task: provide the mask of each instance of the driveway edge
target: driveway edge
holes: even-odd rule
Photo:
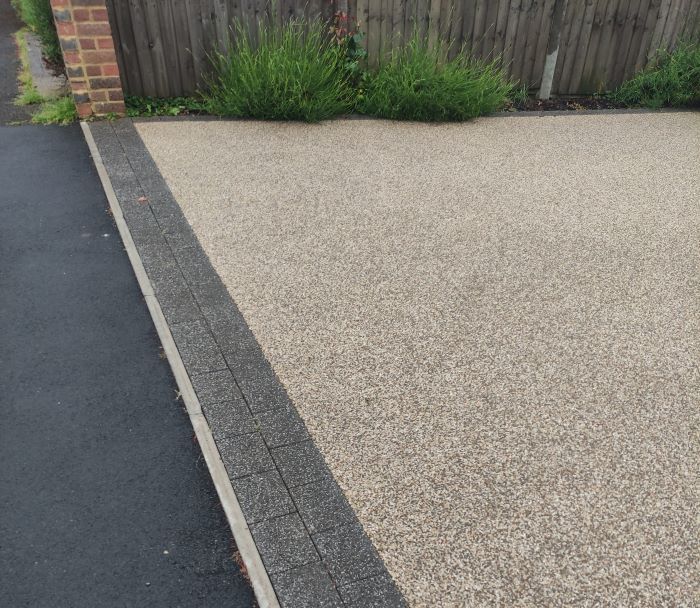
[[[211,429],[203,412],[158,300],[155,294],[122,212],[120,204],[88,124],[81,121],[81,127],[96,169],[109,203],[111,211],[146,303],[179,389],[199,444],[237,546],[245,566],[260,608],[279,608],[279,603],[238,501],[215,443]]]
[[[229,488],[243,518],[237,521],[243,531],[247,550],[252,551],[278,604],[262,604],[284,608],[404,608],[407,604],[331,472],[248,325],[217,274],[130,119],[86,124],[82,127],[91,138],[101,179],[105,175],[122,222],[132,244],[135,269],[143,270],[146,300],[157,304],[162,325],[178,362],[192,423],[205,425],[218,468],[214,481]]]

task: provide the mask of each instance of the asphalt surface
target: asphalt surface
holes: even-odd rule
[[[700,114],[676,113],[495,117],[462,124],[433,125],[366,120],[338,120],[316,125],[246,121],[141,121],[136,126],[203,247],[283,384],[367,533],[411,606],[695,606],[699,590],[697,503],[700,308],[697,289],[700,258]]]
[[[0,127],[0,435],[0,607],[160,606],[165,607],[245,607],[253,605],[252,592],[234,561],[235,546],[186,413],[177,398],[175,384],[114,223],[78,124],[70,127]]]

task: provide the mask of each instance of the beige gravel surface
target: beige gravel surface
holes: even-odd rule
[[[627,115],[496,117],[459,125],[426,125],[348,119],[317,125],[202,121],[146,122],[136,125],[204,247],[286,387],[365,528],[412,606],[690,606],[699,601],[698,477],[700,190],[700,113],[667,113]]]

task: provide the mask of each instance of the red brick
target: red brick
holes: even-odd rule
[[[102,71],[101,66],[97,65],[90,65],[86,67],[86,72],[88,76],[100,76],[102,75]]]
[[[109,23],[103,23],[77,23],[77,33],[81,36],[107,36],[111,35],[111,29]]]
[[[106,37],[104,38],[100,38],[96,39],[98,48],[103,49],[113,49],[114,47],[114,43],[112,38],[110,37]]]
[[[63,57],[66,65],[77,65],[81,63],[81,54],[74,51],[64,52]]]
[[[107,76],[120,76],[118,65],[116,64],[107,64],[102,66],[102,75]]]
[[[97,101],[107,101],[108,99],[107,91],[103,90],[94,90],[90,92],[90,100],[94,102]]]
[[[91,17],[93,21],[99,21],[108,22],[108,13],[106,9],[91,9]]]
[[[76,105],[76,109],[79,117],[84,118],[88,117],[92,115],[92,104],[88,103],[81,103]]]
[[[108,91],[109,99],[112,101],[123,101],[124,99],[124,95],[122,90],[120,89],[116,89]]]
[[[52,7],[58,8],[62,8],[69,5],[70,1],[71,0],[50,0],[50,3]]]
[[[96,49],[96,43],[94,38],[80,38],[79,40],[81,49],[84,50],[92,50]]]
[[[91,90],[102,89],[119,88],[121,85],[120,79],[117,77],[103,77],[101,78],[90,78],[89,82]]]
[[[87,9],[74,9],[73,14],[73,20],[77,22],[85,22],[90,21],[90,11]]]
[[[70,37],[75,35],[75,24],[71,22],[60,22],[60,21],[56,23],[56,28],[59,36],[66,37]]]
[[[118,101],[116,102],[98,102],[93,104],[93,108],[95,113],[99,115],[109,114],[110,113],[123,114],[125,111],[125,107],[123,102]]]
[[[85,51],[81,54],[84,62],[87,64],[93,64],[114,63],[116,59],[115,54],[113,50],[100,50],[96,51]]]

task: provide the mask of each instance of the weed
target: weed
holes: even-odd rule
[[[260,22],[255,37],[238,23],[234,27],[235,37],[228,52],[213,54],[212,59],[213,73],[207,80],[207,90],[203,93],[208,111],[217,115],[273,120],[297,120],[315,122],[347,112],[352,108],[354,93],[344,69],[345,50],[328,36],[323,23],[318,20],[302,20],[290,20],[282,25]]]
[[[653,108],[673,106],[700,106],[700,43],[684,41],[672,52],[660,50],[647,68],[620,86],[611,96],[614,101],[630,106],[643,106]]]
[[[41,103],[44,99],[35,87],[29,65],[28,48],[25,36],[27,29],[23,29],[15,33],[15,39],[19,52],[21,69],[18,77],[20,84],[20,93],[14,102],[18,105],[31,105]]]
[[[63,125],[67,125],[73,122],[78,118],[75,104],[71,96],[66,96],[55,99],[46,101],[32,118],[32,123],[50,125],[48,124]]]
[[[206,111],[206,105],[204,101],[199,98],[195,97],[159,98],[149,97],[126,96],[125,100],[127,111],[127,115],[131,117],[170,116],[175,116],[185,114],[198,114]]]
[[[390,119],[424,121],[457,121],[466,120],[501,109],[507,102],[513,88],[496,61],[489,63],[474,60],[461,53],[454,59],[448,61],[446,48],[440,45],[430,46],[415,33],[407,43],[393,52],[389,60],[367,79],[357,109],[362,113]]]
[[[27,25],[40,39],[44,55],[48,60],[54,63],[62,62],[62,55],[59,40],[56,30],[52,9],[49,0],[13,0],[13,4],[20,17]]]

